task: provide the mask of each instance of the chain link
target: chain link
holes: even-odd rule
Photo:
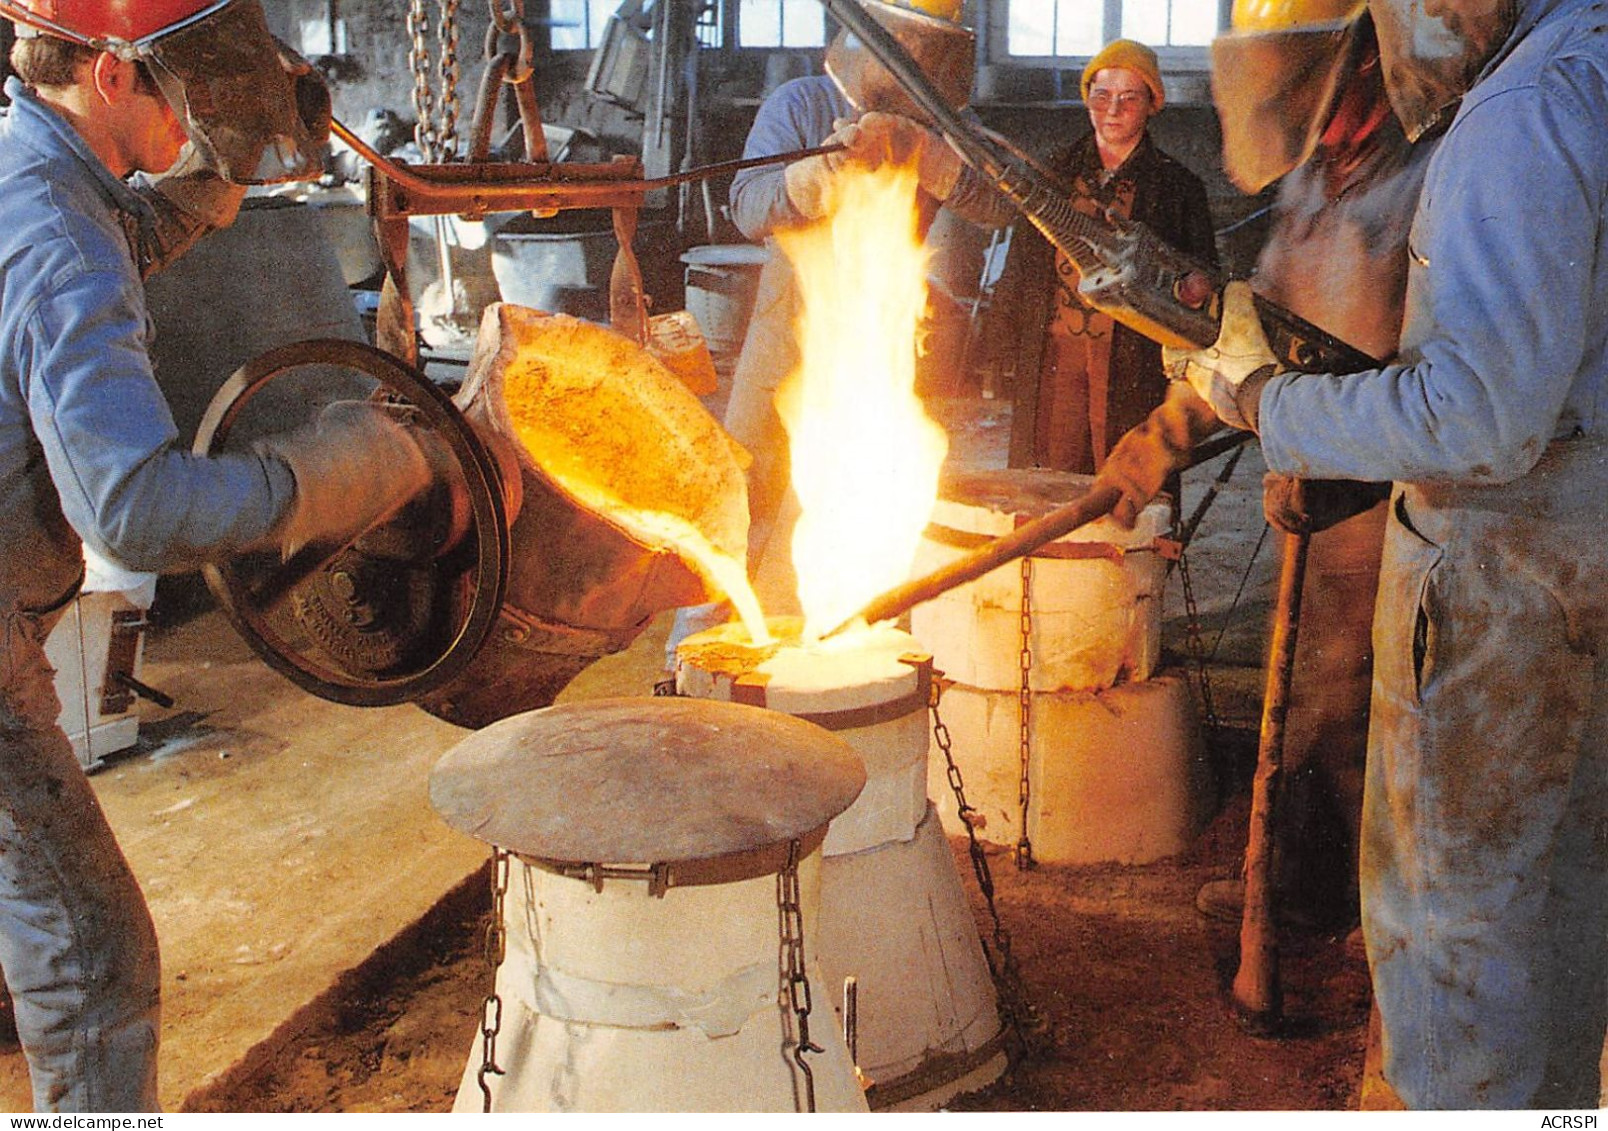
[[[1031,556],[1022,556],[1021,563],[1019,726],[1020,733],[1019,766],[1019,803],[1020,817],[1019,836],[1015,851],[1015,861],[1018,869],[1031,869],[1035,864],[1028,827],[1031,792],[1030,776],[1032,704],[1031,673],[1032,658],[1031,647],[1032,618],[1031,611],[1031,586],[1033,569]]]
[[[513,32],[502,31],[495,23],[487,26],[483,47],[483,56],[489,66],[506,59],[501,81],[507,86],[524,82],[533,75],[534,46],[527,29],[520,23]]]
[[[437,160],[450,161],[457,159],[460,69],[458,57],[459,34],[458,23],[459,0],[441,0],[441,12],[438,32],[441,48],[438,71],[441,84],[440,101],[440,116],[437,141],[439,150]]]
[[[506,0],[506,4],[500,0],[489,0],[490,15],[493,26],[500,32],[506,35],[517,35],[521,33],[525,12],[524,0]]]
[[[1199,613],[1189,569],[1187,548],[1180,553],[1177,563],[1186,612],[1186,651],[1196,671],[1204,723],[1209,736],[1216,736],[1219,726],[1219,720],[1216,712],[1207,653],[1203,637]]]
[[[952,735],[941,717],[939,705],[942,694],[941,679],[932,679],[929,703],[935,741],[944,758],[948,781],[956,803],[957,815],[968,837],[968,853],[974,875],[992,923],[992,945],[984,939],[983,952],[995,988],[1002,1020],[1014,1035],[1024,1056],[1035,1051],[1030,1031],[1038,1028],[1036,1013],[1028,999],[1012,949],[1011,938],[1000,917],[995,900],[995,887],[988,859],[976,831],[981,821],[966,797],[962,772],[952,753]]]
[[[410,0],[406,24],[410,42],[408,61],[413,80],[412,101],[416,117],[415,140],[424,161],[433,162],[436,154],[435,119],[435,100],[429,70],[429,54],[426,36],[429,24],[425,0]]]
[[[489,1075],[504,1075],[506,1071],[496,1065],[496,1041],[501,1029],[503,1002],[497,991],[496,979],[506,955],[507,934],[504,919],[505,904],[511,869],[511,853],[499,848],[494,850],[493,861],[491,918],[487,928],[485,940],[485,957],[492,970],[492,990],[485,1000],[482,1015],[482,1050],[481,1063],[477,1073],[477,1082],[483,1096],[483,1113],[492,1112],[492,1095],[488,1079]]]
[[[812,1042],[809,1031],[809,1019],[812,1009],[811,991],[805,961],[804,929],[798,869],[801,843],[796,839],[790,842],[786,863],[778,875],[778,900],[782,965],[789,1005],[796,1021],[796,1031],[792,1059],[802,1072],[805,1088],[806,1112],[816,1112],[815,1090],[812,1069],[803,1057],[807,1053],[821,1054],[825,1050]]]

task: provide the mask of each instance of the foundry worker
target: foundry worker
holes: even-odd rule
[[[734,224],[751,240],[765,243],[776,231],[807,225],[825,216],[829,187],[839,168],[851,162],[874,166],[887,161],[914,164],[919,182],[920,231],[926,233],[941,205],[975,224],[995,228],[1016,215],[1008,201],[967,165],[939,134],[913,120],[918,112],[896,81],[858,40],[843,32],[827,47],[826,74],[793,79],[777,87],[760,105],[743,150],[747,159],[842,142],[848,150],[793,162],[747,169],[735,174],[729,193]],[[749,563],[763,606],[773,611],[796,605],[789,568],[775,561],[783,579],[767,585],[772,571],[759,569],[771,545],[785,558],[784,540],[771,541],[790,486],[787,437],[775,405],[776,390],[799,364],[795,327],[799,310],[792,270],[784,254],[774,248],[760,273],[750,320],[734,371],[724,426],[754,459],[748,474],[750,512]],[[893,33],[952,105],[965,105],[973,77],[972,32],[959,23],[961,0],[860,0],[873,16]],[[673,669],[675,645],[687,634],[725,618],[718,605],[680,611],[667,647],[666,666]]]
[[[181,568],[251,547],[293,547],[316,536],[352,536],[408,498],[432,478],[422,447],[375,405],[336,405],[320,420],[321,437],[285,437],[242,453],[203,458],[183,450],[150,366],[143,277],[208,227],[231,220],[242,191],[226,185],[202,163],[243,181],[317,176],[318,129],[327,127],[327,91],[305,71],[294,80],[281,66],[257,0],[0,0],[0,14],[19,25],[7,111],[0,123],[0,579],[0,912],[0,956],[39,1111],[136,1111],[156,1109],[158,949],[145,901],[62,730],[44,639],[82,581],[82,544],[138,570]],[[186,83],[206,82],[211,104],[181,119]],[[142,177],[173,168],[188,138],[189,154],[175,174],[150,186]]]
[[[1374,622],[1375,664],[1361,859],[1362,916],[1382,1032],[1383,1077],[1409,1108],[1596,1107],[1608,996],[1608,580],[1608,254],[1607,38],[1598,0],[1370,0],[1393,104],[1410,138],[1452,116],[1428,170],[1412,230],[1405,327],[1397,361],[1354,376],[1281,374],[1240,283],[1229,287],[1219,342],[1173,359],[1177,369],[1226,423],[1258,431],[1269,468],[1296,477],[1394,481]]]
[[[1085,304],[1077,293],[1079,275],[1071,260],[1023,224],[1016,229],[1026,248],[1015,256],[1018,334],[1015,371],[1019,375],[1012,420],[1011,464],[1088,474],[1098,470],[1118,440],[1163,400],[1166,386],[1158,344]],[[1047,166],[1069,190],[1075,208],[1092,216],[1117,216],[1145,224],[1165,242],[1213,266],[1217,264],[1216,246],[1206,191],[1200,179],[1153,143],[1147,124],[1165,105],[1165,89],[1155,53],[1143,44],[1121,38],[1107,45],[1085,66],[1080,83],[1093,131],[1051,158]]]
[[[1279,180],[1271,228],[1252,281],[1258,293],[1377,359],[1395,357],[1404,316],[1409,228],[1437,134],[1409,142],[1385,92],[1377,36],[1362,0],[1236,0],[1232,31],[1213,44],[1213,92],[1223,130],[1225,169],[1239,188],[1254,193]],[[1357,865],[1372,667],[1371,628],[1386,518],[1384,486],[1350,481],[1304,482],[1270,473],[1263,492],[1268,520],[1284,532],[1310,535],[1284,742],[1284,797],[1278,806],[1274,882],[1284,918],[1320,929],[1351,928],[1357,921]],[[1243,908],[1243,883],[1237,879],[1206,884],[1196,901],[1202,912],[1238,922]],[[1218,422],[1186,384],[1178,384],[1172,397],[1191,401],[1210,430]]]

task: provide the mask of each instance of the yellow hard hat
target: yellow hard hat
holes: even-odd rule
[[[963,5],[963,0],[891,0],[896,6],[908,8],[950,22],[960,22]]]
[[[1237,32],[1261,32],[1291,30],[1311,25],[1335,22],[1348,22],[1359,17],[1366,6],[1366,0],[1234,0],[1232,11],[1232,27]]]

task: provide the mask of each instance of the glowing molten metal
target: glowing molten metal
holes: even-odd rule
[[[792,546],[807,639],[825,633],[906,577],[937,494],[938,474],[947,450],[947,436],[926,414],[914,391],[918,329],[926,306],[926,255],[917,230],[916,179],[914,169],[885,167],[874,172],[850,167],[836,178],[833,213],[822,223],[778,236],[778,244],[794,266],[803,310],[797,330],[803,360],[779,394],[778,408],[789,434],[793,488],[803,509]]]
[[[530,464],[565,495],[649,548],[676,553],[714,592],[727,594],[758,643],[769,642],[769,633],[746,574],[747,503],[742,467],[729,439],[684,385],[653,355],[614,331],[563,315],[548,314],[497,303],[487,310],[467,384],[470,392],[479,381],[498,381],[508,421]]]

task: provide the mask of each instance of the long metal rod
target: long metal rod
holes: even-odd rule
[[[390,159],[377,151],[337,119],[332,122],[332,132],[362,158],[406,190],[425,198],[448,194],[459,196],[470,191],[489,202],[516,197],[522,199],[542,193],[569,198],[612,197],[624,194],[640,194],[762,166],[796,161],[843,150],[843,145],[835,144],[752,158],[739,159],[695,168],[652,179],[607,176],[608,166],[528,165],[529,174],[477,177],[471,181],[458,176],[445,177]],[[495,167],[505,171],[520,167],[506,164]],[[447,166],[454,170],[470,170],[471,166]],[[523,210],[520,204],[511,204],[509,210]]]
[[[1115,487],[1097,485],[1082,497],[981,546],[941,568],[889,590],[869,603],[858,613],[825,635],[831,637],[861,621],[871,624],[894,619],[918,605],[988,573],[999,566],[1027,555],[1074,530],[1109,514],[1121,499],[1122,493]]]

